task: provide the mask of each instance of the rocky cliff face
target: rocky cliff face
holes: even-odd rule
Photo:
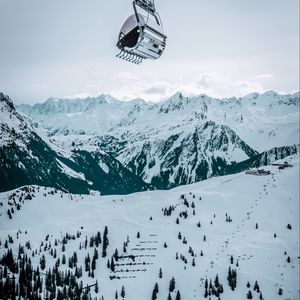
[[[201,125],[194,127],[193,131],[177,133],[164,139],[138,141],[128,144],[117,157],[130,170],[135,174],[142,177],[145,181],[151,183],[158,188],[168,188],[184,184],[192,183],[212,177],[220,174],[225,167],[233,162],[238,162],[259,154],[237,136],[235,132],[228,127],[223,125],[219,125],[212,121],[207,121]]]

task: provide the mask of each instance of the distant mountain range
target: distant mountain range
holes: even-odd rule
[[[218,124],[227,126],[234,130],[239,137],[256,150],[260,152],[274,147],[292,144],[299,141],[298,137],[299,131],[299,92],[292,95],[280,95],[275,92],[271,91],[263,94],[254,93],[241,98],[216,99],[203,95],[192,97],[184,97],[181,93],[177,93],[165,101],[157,103],[148,103],[141,99],[137,99],[127,102],[117,100],[107,95],[102,95],[96,98],[76,99],[60,99],[50,98],[46,102],[32,106],[23,104],[16,107],[19,112],[27,116],[49,131],[52,136],[89,135],[106,135],[119,136],[133,134],[152,136],[157,133],[161,135],[168,135],[171,131],[176,133],[183,128],[189,129],[207,121],[213,121]]]
[[[148,103],[140,99],[124,102],[103,94],[97,98],[77,99],[49,99],[44,103],[31,106],[22,104],[15,108],[9,97],[0,94],[0,124],[1,128],[0,137],[0,173],[1,179],[0,192],[27,184],[35,184],[54,187],[74,193],[87,193],[91,190],[96,190],[106,194],[124,194],[153,188],[166,189],[180,185],[193,183],[214,176],[229,174],[272,162],[297,152],[299,143],[299,93],[291,95],[280,95],[274,92],[268,92],[261,95],[255,93],[242,98],[216,99],[203,95],[189,98],[177,93],[167,100],[159,103]]]

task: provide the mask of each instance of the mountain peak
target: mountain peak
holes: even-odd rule
[[[267,91],[261,95],[265,96],[274,97],[275,97],[279,95],[278,93],[272,90],[268,91]]]
[[[182,93],[182,92],[179,91],[177,92],[172,96],[168,99],[175,99],[173,100],[177,99],[182,100],[184,97]]]
[[[11,110],[15,110],[12,100],[6,95],[5,95],[2,93],[0,93],[0,102],[2,102],[6,103],[6,104]]]

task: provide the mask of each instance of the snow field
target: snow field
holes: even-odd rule
[[[93,297],[113,300],[116,290],[120,291],[123,284],[126,291],[126,300],[145,300],[150,299],[155,282],[159,285],[158,300],[167,299],[169,282],[172,276],[175,276],[176,288],[184,300],[204,299],[204,279],[214,279],[217,273],[225,291],[221,296],[222,300],[244,300],[248,291],[246,284],[250,281],[253,299],[259,299],[259,294],[253,291],[254,281],[258,282],[265,300],[287,299],[294,300],[299,299],[299,156],[288,158],[293,167],[282,170],[270,166],[271,176],[251,176],[244,173],[214,178],[192,185],[179,187],[168,191],[157,191],[138,193],[125,196],[75,195],[61,193],[47,194],[54,189],[40,187],[32,200],[26,200],[19,211],[15,210],[10,221],[6,212],[9,207],[8,198],[13,192],[0,194],[0,233],[1,242],[0,255],[5,252],[4,242],[9,234],[13,237],[14,243],[9,245],[16,255],[19,243],[24,245],[29,239],[32,249],[38,249],[48,233],[52,247],[57,249],[57,258],[62,257],[62,245],[54,246],[55,239],[61,239],[67,233],[76,235],[77,231],[81,232],[80,237],[67,242],[65,253],[67,260],[76,250],[78,257],[78,265],[83,265],[83,284],[94,284],[97,278],[99,285],[99,292],[97,296],[91,288]],[[108,226],[109,247],[107,258],[101,258],[101,244],[98,249],[99,255],[95,272],[95,278],[88,277],[84,269],[84,258],[88,252],[92,259],[95,247],[79,250],[79,243],[83,244],[86,236],[90,237],[100,231],[102,235],[105,226]],[[115,267],[115,274],[107,268],[107,261],[118,247],[119,255],[123,255],[123,244],[129,236],[129,241],[125,255],[135,255],[135,261],[129,258],[115,262],[124,265]],[[44,254],[46,258],[46,270],[54,265],[55,259],[49,254],[49,250],[43,251],[31,258],[34,265],[39,265],[40,257]],[[229,266],[237,270],[237,288],[232,292],[226,280]],[[162,209],[174,206],[171,216],[164,216]],[[188,259],[186,264],[179,258],[175,260],[176,252]],[[194,252],[195,266],[192,266],[192,257],[188,250],[190,246]],[[179,212],[187,211],[188,218],[179,217]],[[185,206],[181,195],[184,195],[190,207]],[[60,265],[60,270],[68,269],[68,261],[66,265]],[[121,279],[111,280],[109,276],[120,276]],[[283,296],[278,295],[279,286],[283,289]],[[232,222],[226,222],[226,214],[231,217]],[[162,268],[163,276],[159,278],[159,268]],[[193,201],[195,205],[195,216],[191,205]],[[287,229],[287,224],[292,224],[292,230]],[[184,236],[188,244],[182,244]],[[229,262],[232,254],[234,263]],[[177,239],[180,231],[182,239]],[[287,263],[287,255],[292,260]],[[22,231],[17,239],[18,230]],[[175,224],[178,217],[180,224]],[[139,231],[141,238],[136,238]],[[201,227],[196,226],[200,220]],[[174,291],[171,299],[175,299]],[[258,229],[254,228],[258,222]],[[163,247],[166,241],[167,248]],[[26,250],[30,256],[31,251]]]

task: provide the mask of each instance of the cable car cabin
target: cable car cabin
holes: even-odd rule
[[[142,5],[143,1],[136,0],[133,3],[135,14],[131,15],[125,22],[120,31],[117,47],[121,50],[117,57],[124,59],[133,63],[141,63],[143,59],[150,59],[154,60],[159,58],[162,54],[165,48],[166,42],[166,38],[159,15],[155,11],[154,5],[150,7],[146,5]],[[136,6],[139,6],[146,14],[139,13]]]

